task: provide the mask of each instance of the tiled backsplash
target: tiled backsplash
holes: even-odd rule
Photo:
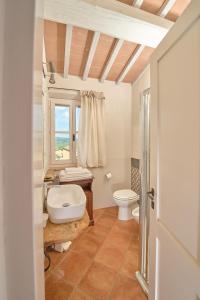
[[[131,158],[131,189],[139,195],[140,195],[141,191],[141,182],[139,168],[139,163],[140,163],[139,159]]]

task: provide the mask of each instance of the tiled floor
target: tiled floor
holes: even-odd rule
[[[119,221],[117,218],[117,207],[99,209],[94,211],[95,225],[90,227],[74,241],[69,251],[65,253],[50,252],[52,262],[50,270],[45,274],[46,278],[46,300],[130,300],[145,300],[147,299],[143,293],[135,277],[135,272],[138,268],[139,245],[138,236],[138,225],[134,220],[126,221]]]

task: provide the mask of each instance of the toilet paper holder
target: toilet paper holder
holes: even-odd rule
[[[105,176],[109,181],[112,177],[112,174],[113,173],[109,172],[105,174]]]

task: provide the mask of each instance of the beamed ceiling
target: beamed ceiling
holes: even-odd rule
[[[86,77],[101,79],[107,65],[113,53],[115,48],[118,47],[113,60],[108,67],[108,71],[104,78],[104,79],[118,82],[122,81],[128,83],[134,82],[145,67],[149,62],[154,49],[154,48],[146,46],[139,53],[136,58],[136,56],[139,44],[124,40],[117,46],[117,42],[119,44],[119,39],[113,37],[102,33],[100,35],[96,40],[96,47],[93,45],[95,32],[91,30],[50,20],[45,20],[44,25],[44,34],[46,61],[52,61],[56,73],[64,74],[64,69],[67,69],[65,76],[71,75],[78,76],[83,78],[84,71],[89,57],[91,55],[91,64],[89,63],[89,68]],[[165,18],[171,21],[175,22],[177,19],[183,12],[190,2],[190,0],[170,0],[166,1],[160,0],[119,0],[130,7],[134,5],[142,10],[158,15],[163,4],[171,2],[171,7]],[[70,37],[66,35],[67,29],[71,33]],[[94,51],[91,53],[91,46]],[[129,61],[133,58],[134,62]],[[120,78],[119,78],[121,74],[124,75]]]

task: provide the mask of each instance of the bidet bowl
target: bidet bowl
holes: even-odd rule
[[[134,209],[133,208],[132,214],[134,219],[138,224],[139,222],[139,206],[138,206]]]
[[[83,217],[85,211],[86,203],[86,197],[84,192],[82,188],[78,185],[72,184],[67,185],[59,185],[51,187],[48,193],[47,198],[47,207],[49,218],[52,223],[58,224],[65,223],[80,219]]]

